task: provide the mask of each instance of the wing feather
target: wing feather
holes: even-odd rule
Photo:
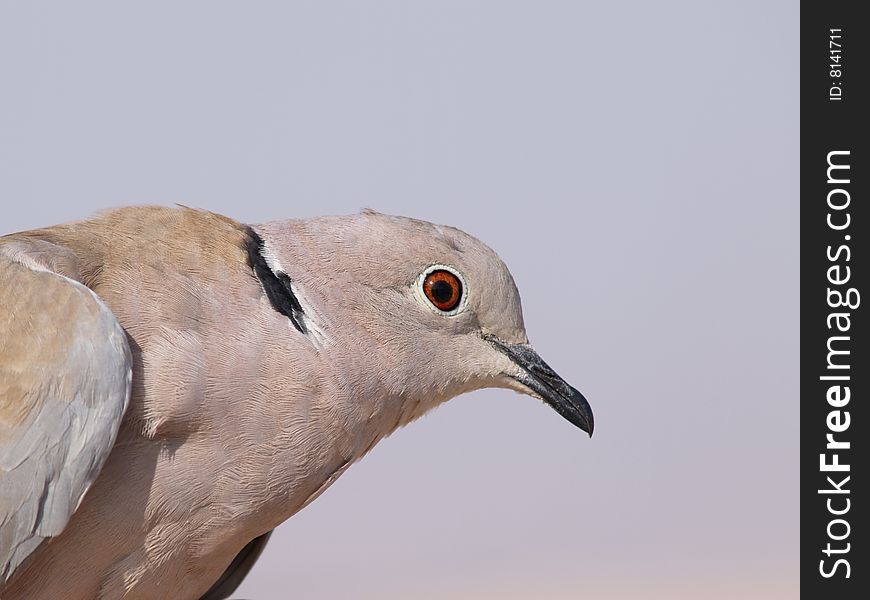
[[[51,270],[59,264],[69,264],[70,251],[42,242],[33,247],[0,243],[0,583],[9,579],[17,566],[47,538],[60,534],[108,457],[129,400],[132,362],[126,334],[113,314],[92,291],[74,279]]]

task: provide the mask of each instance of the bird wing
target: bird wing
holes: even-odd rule
[[[60,534],[108,457],[130,397],[132,359],[125,332],[107,306],[79,280],[58,273],[75,262],[70,250],[42,241],[20,241],[0,238],[0,583],[7,581],[20,563],[45,539]]]
[[[216,582],[212,586],[199,600],[225,600],[237,589],[252,568],[264,549],[273,531],[269,531],[248,543],[238,554]]]

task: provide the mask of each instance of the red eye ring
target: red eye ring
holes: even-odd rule
[[[462,299],[463,293],[463,288],[462,283],[458,276],[448,270],[442,269],[436,269],[427,274],[422,284],[422,288],[425,295],[431,304],[441,311],[445,312],[449,312],[456,309]]]

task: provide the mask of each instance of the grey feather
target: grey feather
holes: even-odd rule
[[[61,533],[109,455],[130,396],[131,358],[125,333],[109,309],[85,285],[47,269],[47,244],[41,244],[37,254],[20,245],[0,247],[0,454],[0,581],[7,581],[22,562],[46,539]]]

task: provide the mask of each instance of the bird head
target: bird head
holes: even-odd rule
[[[543,400],[571,423],[592,435],[593,412],[583,395],[554,372],[529,344],[524,325],[519,292],[507,267],[492,249],[459,229],[367,210],[356,215],[264,224],[255,228],[265,241],[261,253],[272,273],[287,273],[287,285],[299,309],[293,316],[298,334],[309,336],[313,346],[328,355],[333,364],[356,365],[351,371],[360,379],[377,384],[409,402],[404,423],[447,399],[467,391],[487,387],[508,388]]]

